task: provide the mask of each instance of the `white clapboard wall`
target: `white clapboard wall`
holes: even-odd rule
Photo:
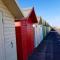
[[[4,37],[5,49],[5,54],[6,60],[17,60],[16,54],[17,56],[16,51],[16,44],[15,33],[15,29],[14,20],[12,18],[8,17],[4,17],[3,19],[4,27]]]
[[[2,17],[2,12],[0,10],[0,60],[5,60],[4,55],[4,39],[3,32],[3,28]]]
[[[17,56],[16,51],[16,38],[15,40],[16,36],[15,38],[16,33],[15,35],[15,29],[14,20],[15,20],[13,16],[10,11],[3,2],[4,1],[0,0],[0,60],[17,60],[17,58],[16,54]]]
[[[42,25],[36,25],[34,28],[35,32],[35,36],[34,45],[36,47],[39,45],[43,38],[43,36]]]

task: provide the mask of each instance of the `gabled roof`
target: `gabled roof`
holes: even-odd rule
[[[24,8],[23,7],[22,12],[24,16],[24,17],[28,17],[32,10],[32,8]]]
[[[37,16],[38,24],[40,20],[40,16]]]
[[[34,8],[33,6],[31,13],[29,14],[28,18],[29,22],[31,19],[32,23],[37,23],[38,22],[37,19],[34,9]]]
[[[37,19],[34,9],[33,7],[32,9],[28,16],[21,19],[20,18],[21,21],[26,20],[29,24],[33,24],[38,22]],[[17,21],[19,21],[18,19]]]
[[[42,17],[40,17],[39,25],[40,24],[42,24]]]
[[[25,18],[29,19],[27,20],[33,23],[37,23],[38,22],[37,19],[35,12],[34,7],[32,8],[26,8],[22,10],[22,12]]]
[[[49,23],[42,19],[42,17],[41,16],[36,18],[39,20],[38,24],[41,25],[49,27],[50,26]]]
[[[15,0],[2,0],[3,2],[11,13],[14,17],[14,18],[19,19],[23,17],[23,15],[17,4]]]
[[[46,21],[41,18],[43,17],[40,17],[39,25],[40,24],[44,26],[50,26]]]

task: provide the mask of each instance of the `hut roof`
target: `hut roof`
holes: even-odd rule
[[[22,13],[15,0],[2,0],[5,5],[14,17],[14,18],[19,19],[23,17],[23,14]]]

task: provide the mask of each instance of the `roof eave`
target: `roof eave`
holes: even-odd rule
[[[3,2],[11,13],[14,17],[15,19],[19,19],[24,17],[22,13],[17,4],[15,0],[2,0]]]

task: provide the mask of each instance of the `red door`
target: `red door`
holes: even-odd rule
[[[16,27],[16,39],[17,51],[17,59],[20,60],[24,60],[22,59],[23,57],[22,49],[22,45],[21,41],[22,43],[21,36],[21,27],[19,26],[20,27]]]
[[[30,56],[31,55],[34,48],[34,30],[32,26],[31,25],[27,25],[27,42],[28,46],[27,44],[28,48],[28,56]]]
[[[21,26],[17,27],[16,28],[16,40],[17,48],[17,52],[18,60],[28,60],[28,56],[32,53],[34,46],[34,34],[33,27],[30,25],[25,21],[21,21]],[[19,20],[19,22],[20,22],[20,21]]]
[[[23,60],[27,60],[28,55],[27,54],[27,29],[25,25],[22,25],[21,28],[21,35],[22,43],[21,41],[22,45],[22,50],[23,56]]]
[[[17,25],[16,26],[16,39],[17,50],[17,54],[18,60],[27,60],[28,59],[27,56],[28,58],[27,51],[27,27],[25,21],[20,21],[22,22],[18,21],[19,22],[22,24],[19,26],[17,26],[18,25],[20,24],[17,24],[17,21],[16,23]]]

